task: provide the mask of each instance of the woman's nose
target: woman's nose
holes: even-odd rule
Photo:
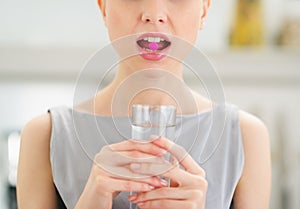
[[[164,1],[160,0],[145,0],[144,3],[143,11],[142,16],[142,20],[144,23],[161,24],[166,23],[167,19],[167,18],[164,7]]]

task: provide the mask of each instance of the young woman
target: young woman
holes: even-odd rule
[[[98,136],[91,127],[95,116],[101,121],[100,126],[107,131],[108,137],[112,138],[119,137],[109,129],[111,124],[107,121],[113,114],[111,108],[114,95],[122,83],[140,69],[153,68],[162,68],[182,80],[182,64],[178,61],[176,65],[166,57],[155,54],[158,45],[154,45],[151,52],[144,50],[143,56],[136,56],[118,64],[118,71],[114,79],[107,87],[100,91],[92,98],[94,110],[90,112],[82,111],[84,105],[77,106],[73,109],[65,107],[51,108],[47,114],[38,117],[29,122],[23,129],[18,173],[17,188],[18,205],[20,209],[37,209],[74,208],[113,209],[129,208],[129,201],[138,204],[139,208],[202,209],[219,209],[223,208],[246,209],[265,209],[269,207],[270,189],[270,156],[268,131],[263,123],[259,119],[248,113],[238,109],[233,105],[228,105],[226,110],[229,114],[219,144],[206,161],[201,163],[195,154],[186,152],[186,147],[174,143],[168,139],[161,137],[148,143],[138,143],[132,139],[127,140],[115,141],[109,145],[101,144],[92,151],[95,162],[100,162],[104,165],[109,165],[112,170],[107,169],[89,159],[76,139],[76,131],[72,125],[73,117],[81,124],[81,130],[86,138],[80,140],[92,141],[96,145]],[[163,39],[162,33],[176,36],[194,45],[199,31],[203,28],[204,23],[210,4],[210,0],[99,0],[99,4],[108,33],[111,41],[133,34],[144,33],[148,40]],[[185,111],[177,113],[183,115],[188,128],[199,128],[205,130],[206,121],[210,112],[211,103],[203,96],[193,92],[193,98],[197,106],[197,114],[185,115]],[[164,155],[168,151],[173,157],[174,162],[178,161],[179,165],[175,166],[158,176],[152,176],[148,178],[129,178],[125,176],[117,175],[110,171],[121,169],[140,175],[151,173],[151,169],[158,165],[160,157]],[[148,90],[136,96],[130,103],[176,105],[172,97],[163,92],[152,90]],[[144,158],[156,155],[148,162],[133,163],[129,158]],[[181,141],[188,141],[191,136],[192,131],[187,131]],[[170,188],[160,177],[168,177],[171,182]],[[204,147],[210,147],[213,140],[207,140]],[[128,158],[113,158],[117,153]],[[135,195],[128,196],[129,191],[138,191]],[[194,120],[201,120],[199,124]],[[167,67],[172,63],[172,68]]]

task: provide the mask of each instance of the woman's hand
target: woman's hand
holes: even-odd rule
[[[164,149],[153,143],[149,143],[137,142],[133,140],[128,140],[115,144],[104,146],[99,153],[95,156],[94,163],[87,184],[75,208],[77,209],[82,208],[105,209],[112,209],[112,200],[122,191],[140,191],[144,192],[153,190],[155,188],[160,188],[167,185],[167,182],[157,177],[144,174],[137,174],[131,171],[130,166],[139,163],[159,164],[163,164],[164,160],[163,156],[166,152]]]
[[[164,187],[149,191],[137,193],[130,196],[127,198],[133,203],[138,203],[139,208],[146,209],[146,208],[153,209],[162,209],[160,208],[169,209],[205,209],[205,204],[207,188],[207,182],[205,178],[205,173],[204,171],[183,148],[166,139],[166,138],[161,137],[158,139],[153,141],[152,143],[168,151],[172,154],[173,159],[172,166],[170,163],[168,171],[159,175],[169,178],[172,182],[170,187]],[[139,169],[131,169],[135,172],[141,174],[151,174],[153,170],[157,170],[157,167],[153,168],[152,164],[141,163]],[[184,170],[180,168],[178,162],[184,169]]]

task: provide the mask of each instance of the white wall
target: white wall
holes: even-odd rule
[[[54,0],[50,1],[30,0],[25,1],[19,0],[1,0],[0,5],[0,45],[6,45],[45,46],[73,46],[89,46],[101,43],[106,40],[105,30],[102,19],[97,4],[97,0]]]

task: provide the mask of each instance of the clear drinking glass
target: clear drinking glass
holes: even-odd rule
[[[134,104],[132,107],[132,138],[136,140],[150,141],[150,135],[163,136],[170,140],[174,141],[175,136],[176,114],[176,107],[171,105],[150,105]],[[138,205],[130,203],[130,209],[138,209]],[[166,155],[166,160],[170,160],[170,155]],[[168,185],[170,185],[169,179],[164,179],[168,181]],[[130,195],[134,193],[130,192]]]

